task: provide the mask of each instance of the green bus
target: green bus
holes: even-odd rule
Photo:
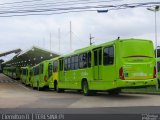
[[[7,76],[11,77],[11,67],[4,67],[3,70],[3,74],[7,75]]]
[[[20,67],[10,66],[12,67],[4,67],[3,69],[3,73],[8,76],[14,79],[20,79],[20,74],[21,70],[20,72]]]
[[[8,67],[4,67],[3,70],[3,74],[7,75],[8,77]]]
[[[31,78],[31,86],[34,88],[38,88],[36,89],[41,90],[45,87],[53,88],[53,85],[49,84],[52,82],[52,63],[48,60],[46,60],[33,67],[33,74]]]
[[[57,86],[59,77],[59,71],[58,73],[59,69],[59,57],[55,57],[57,58],[54,58],[50,60],[49,60],[51,64],[50,65],[51,78],[49,82],[50,85],[53,89],[54,87],[55,92],[57,90]]]
[[[52,60],[48,60],[48,78],[49,88],[52,88],[50,89],[54,88],[54,84],[53,73],[53,60],[55,59],[50,59]]]
[[[156,72],[155,61],[154,50],[152,41],[148,40],[138,39],[126,39],[122,40],[116,40],[98,45],[85,48],[77,50],[72,53],[66,55],[60,56],[57,60],[53,59],[53,67],[55,70],[53,71],[54,85],[58,92],[63,91],[66,89],[74,89],[83,91],[84,95],[88,95],[91,93],[98,91],[106,91],[112,94],[118,94],[122,88],[131,88],[144,87],[156,85]]]
[[[26,85],[30,85],[31,77],[31,70],[30,66],[25,66],[27,67],[21,67],[21,82],[25,84]]]
[[[20,67],[13,67],[12,70],[13,68],[12,73],[13,71],[12,78],[16,79],[20,79],[20,77],[21,71],[19,70],[21,70]]]
[[[8,67],[8,76],[12,78],[13,76],[13,67]]]

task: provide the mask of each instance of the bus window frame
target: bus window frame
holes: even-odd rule
[[[53,67],[52,65],[53,69],[53,72],[57,72],[58,70],[58,60],[54,61],[53,62]]]
[[[102,57],[103,60],[103,65],[106,66],[110,65],[114,65],[115,61],[115,50],[114,45],[109,45],[111,46],[105,46],[103,49],[103,56],[102,54],[103,58]],[[113,48],[113,51],[112,54],[113,52],[112,56],[113,54],[112,63],[107,62],[109,63],[105,63],[105,58],[106,58],[104,54],[106,53],[104,52],[107,47],[109,52],[107,53],[111,52],[109,50],[109,48]],[[110,59],[109,56],[108,58]],[[109,61],[110,61],[110,60],[109,59]]]

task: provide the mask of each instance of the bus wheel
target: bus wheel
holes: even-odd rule
[[[54,81],[54,90],[57,91],[57,81]]]
[[[88,86],[88,82],[86,81],[84,81],[82,85],[83,94],[86,96],[89,96],[90,94]]]
[[[121,91],[121,89],[113,89],[115,90],[110,90],[107,92],[111,95],[118,95]]]
[[[59,88],[58,87],[56,91],[59,93],[65,92],[64,91],[64,89]]]
[[[78,93],[81,93],[81,90],[77,90]]]

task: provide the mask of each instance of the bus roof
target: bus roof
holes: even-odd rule
[[[136,40],[139,41],[146,41],[153,42],[150,40],[141,39],[135,38],[131,38],[127,39],[118,39],[107,42],[97,45],[92,45],[87,47],[81,48],[70,53],[65,55],[62,55],[58,57],[51,59],[52,60],[56,60],[60,58],[71,56],[77,54],[89,51],[90,50],[91,50],[101,47],[108,45],[111,45],[118,42],[129,41],[133,40],[136,41]]]
[[[106,42],[96,46],[95,48],[99,47],[103,47],[104,46],[113,44],[118,42],[129,41],[133,41],[131,40],[137,41],[135,40],[140,41],[148,41],[153,42],[150,40],[142,39],[134,38],[131,38],[127,39],[117,39],[112,41]]]
[[[61,57],[56,57],[48,60],[49,62],[54,61],[59,59]]]
[[[96,45],[92,45],[87,47],[86,47],[76,50],[71,53],[64,55],[63,55],[58,58],[61,58],[73,55],[81,53],[86,52],[90,50],[91,50],[96,47]]]

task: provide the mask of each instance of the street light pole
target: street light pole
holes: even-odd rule
[[[158,10],[159,12],[160,8],[159,10],[160,6],[156,6],[153,8],[147,8],[147,10],[153,11],[155,15],[154,18],[155,16],[155,52],[156,56],[155,54],[156,60],[156,75],[157,83],[156,88],[158,91],[158,72],[157,59],[157,15],[156,14]]]

